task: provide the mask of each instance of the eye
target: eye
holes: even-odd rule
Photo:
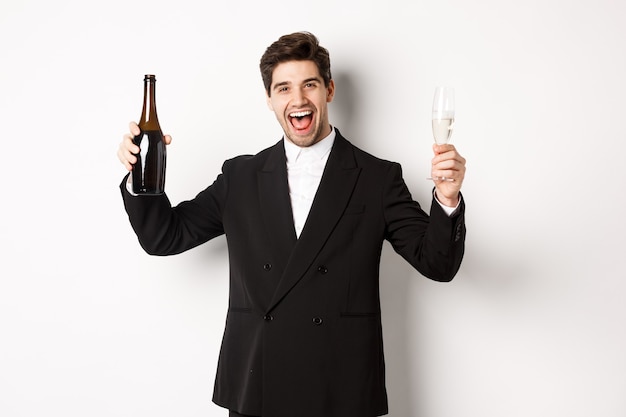
[[[281,83],[281,84],[275,86],[273,90],[274,91],[277,93],[284,93],[289,91],[289,86]]]

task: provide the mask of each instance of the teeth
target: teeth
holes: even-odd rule
[[[299,112],[295,112],[290,114],[289,116],[292,117],[298,118],[306,116],[311,114],[313,112],[309,111],[303,111]]]

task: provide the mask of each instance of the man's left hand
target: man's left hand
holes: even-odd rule
[[[436,196],[440,203],[450,207],[456,207],[459,201],[459,194],[465,176],[466,168],[466,160],[459,154],[454,146],[450,144],[441,145],[433,144],[433,150],[435,155],[432,161],[431,174],[432,178],[445,178],[445,180],[433,180],[436,187]]]

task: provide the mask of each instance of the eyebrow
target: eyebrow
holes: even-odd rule
[[[309,82],[313,81],[317,82],[321,82],[321,79],[318,77],[310,77],[312,78],[305,79],[303,82],[303,84],[309,83]]]

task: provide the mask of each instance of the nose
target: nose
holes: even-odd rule
[[[307,100],[305,93],[302,88],[294,88],[292,92],[292,104],[297,107],[304,104],[308,101]]]

